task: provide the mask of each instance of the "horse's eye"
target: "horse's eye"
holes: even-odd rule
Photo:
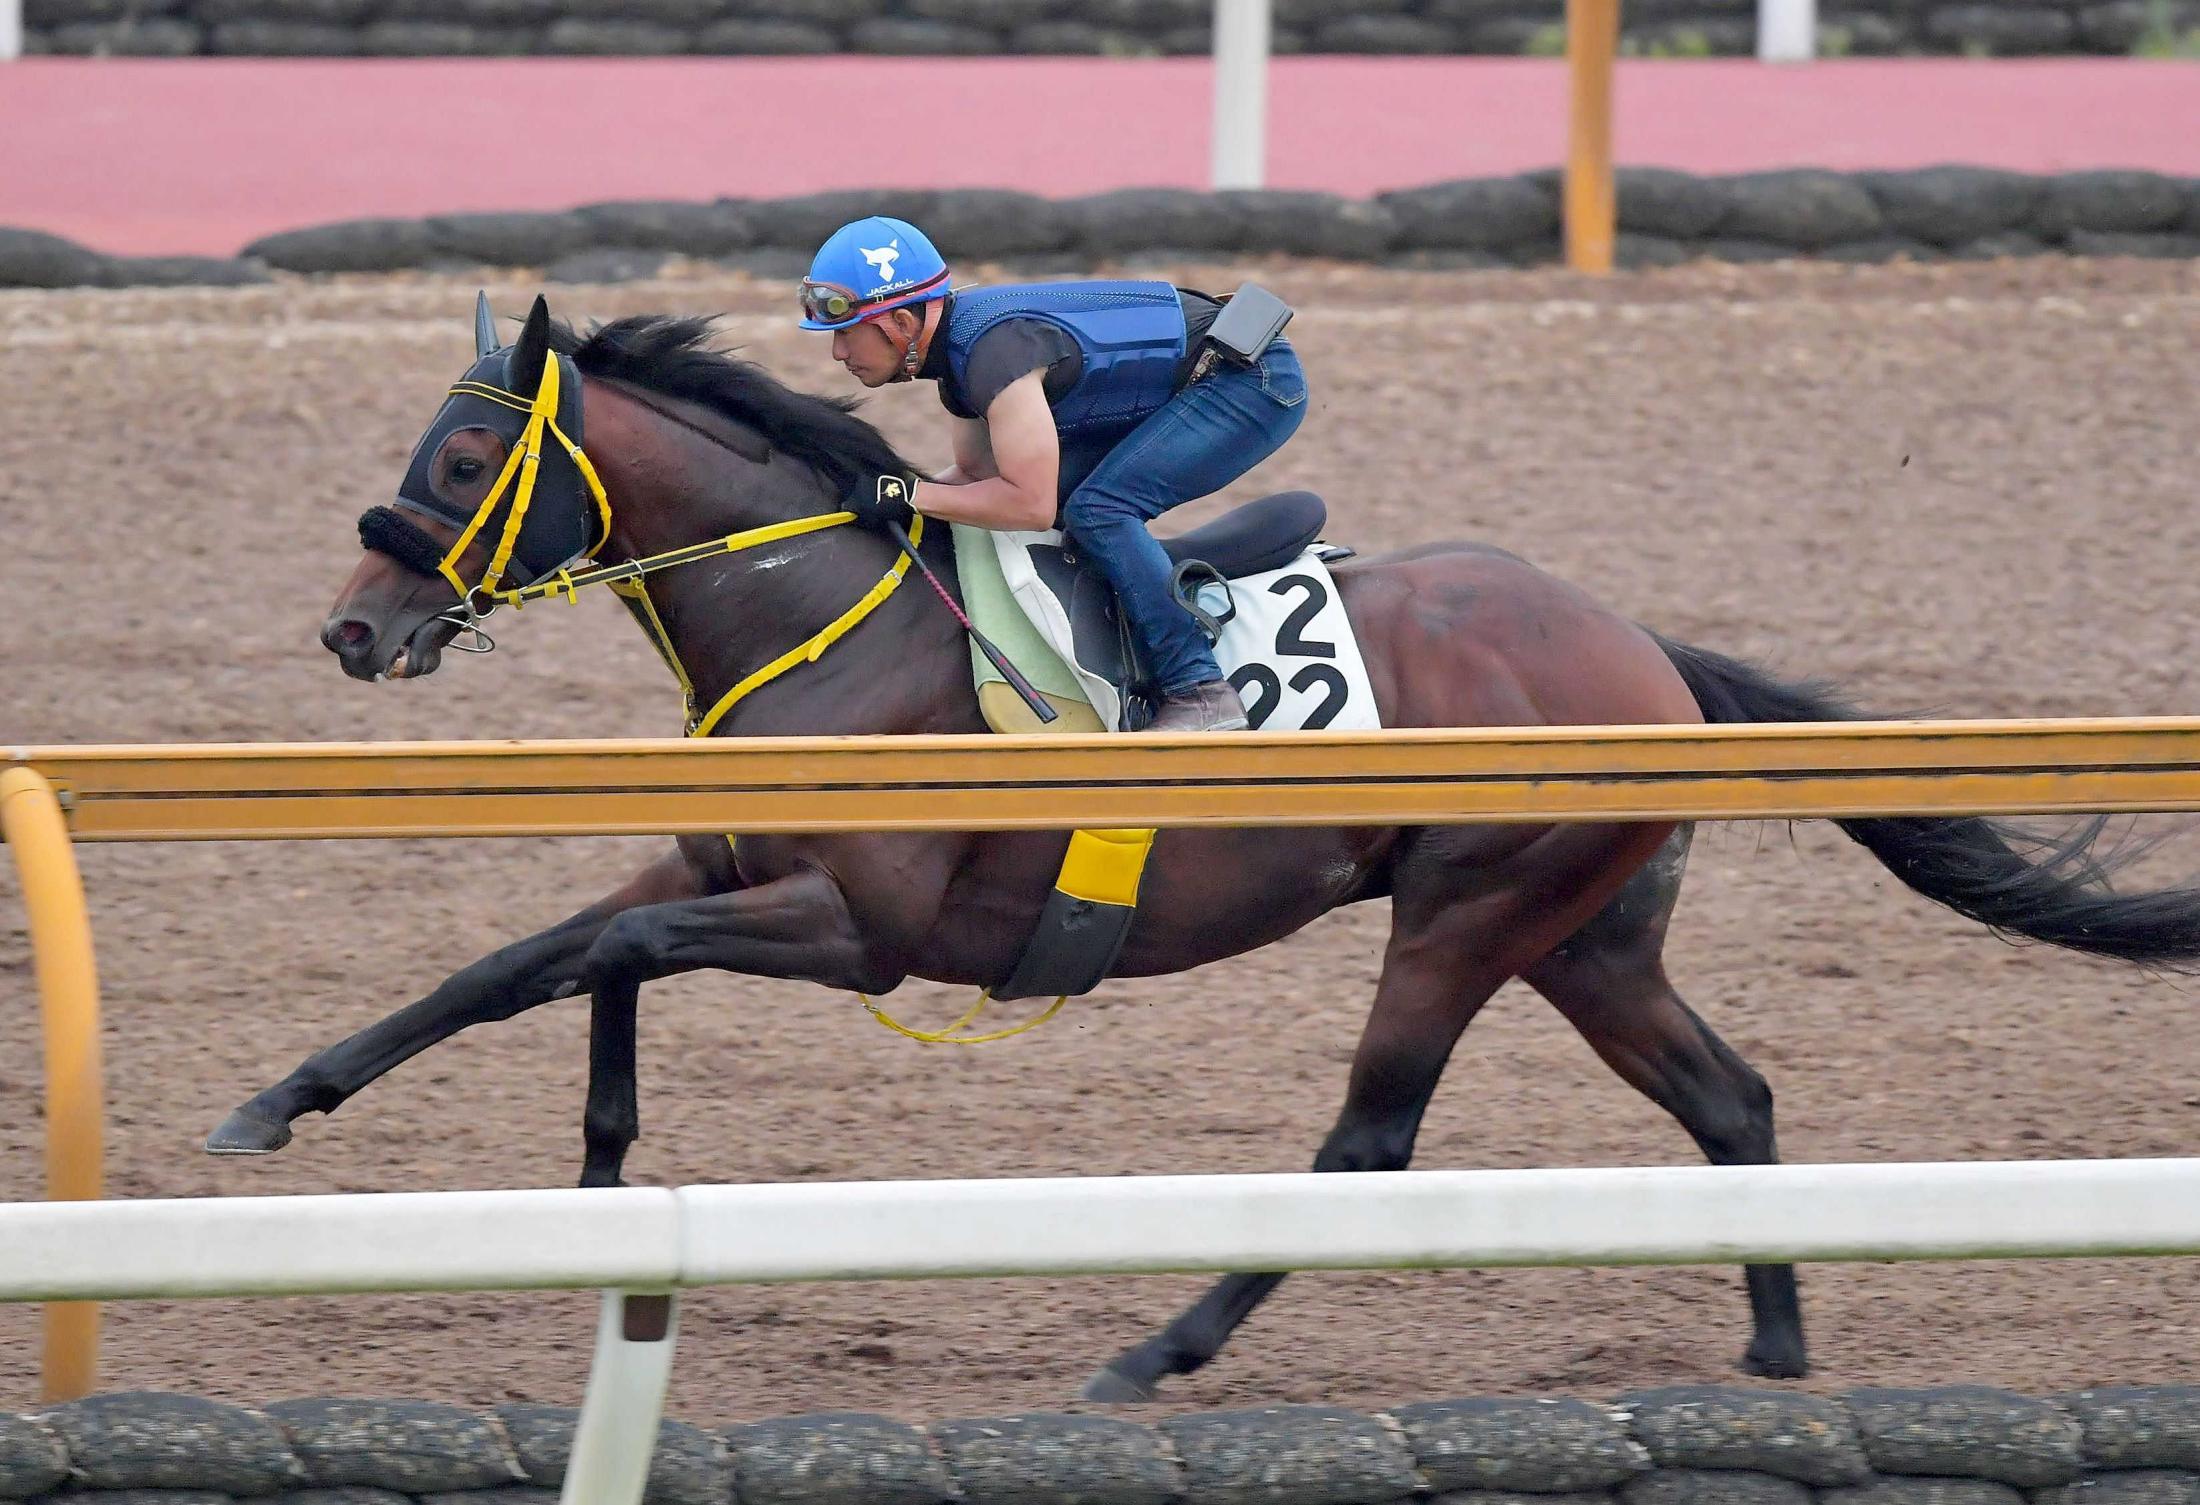
[[[455,483],[466,484],[478,479],[483,472],[484,467],[481,461],[472,457],[460,456],[450,464],[449,473],[450,479]]]

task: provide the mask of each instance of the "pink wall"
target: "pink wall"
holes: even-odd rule
[[[227,254],[265,232],[349,217],[496,208],[555,208],[605,198],[768,196],[879,184],[1012,186],[1060,196],[1137,184],[1204,186],[1208,146],[1206,61],[1061,58],[603,59],[493,60],[28,60],[0,67],[0,223],[48,228],[110,251]],[[1623,62],[1618,105],[1622,161],[1720,173],[1776,166],[1893,167],[1956,161],[2034,171],[2122,165],[2200,176],[2200,64],[2117,59],[1996,61],[1853,60],[1771,69],[1746,60]],[[1278,59],[1271,78],[1271,182],[1349,194],[1552,165],[1563,157],[1564,65],[1539,59],[1322,57]]]

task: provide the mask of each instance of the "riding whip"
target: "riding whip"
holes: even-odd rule
[[[913,563],[990,664],[997,670],[1043,725],[1058,720],[1059,713],[998,648],[975,626],[961,606],[920,556],[919,552],[900,523],[887,518],[886,526],[894,540]],[[900,485],[890,476],[880,480],[880,500],[904,500],[904,495],[898,490],[889,497],[888,488]]]

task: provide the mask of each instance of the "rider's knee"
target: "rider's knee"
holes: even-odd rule
[[[1064,501],[1061,513],[1062,530],[1074,536],[1093,528],[1125,519],[1142,522],[1144,515],[1134,499],[1127,494],[1102,486],[1081,488]]]

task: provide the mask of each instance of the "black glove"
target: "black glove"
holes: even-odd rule
[[[843,499],[843,509],[854,514],[857,525],[874,532],[887,533],[889,524],[897,524],[906,531],[916,515],[910,501],[913,485],[911,478],[905,475],[868,472],[858,476]]]

